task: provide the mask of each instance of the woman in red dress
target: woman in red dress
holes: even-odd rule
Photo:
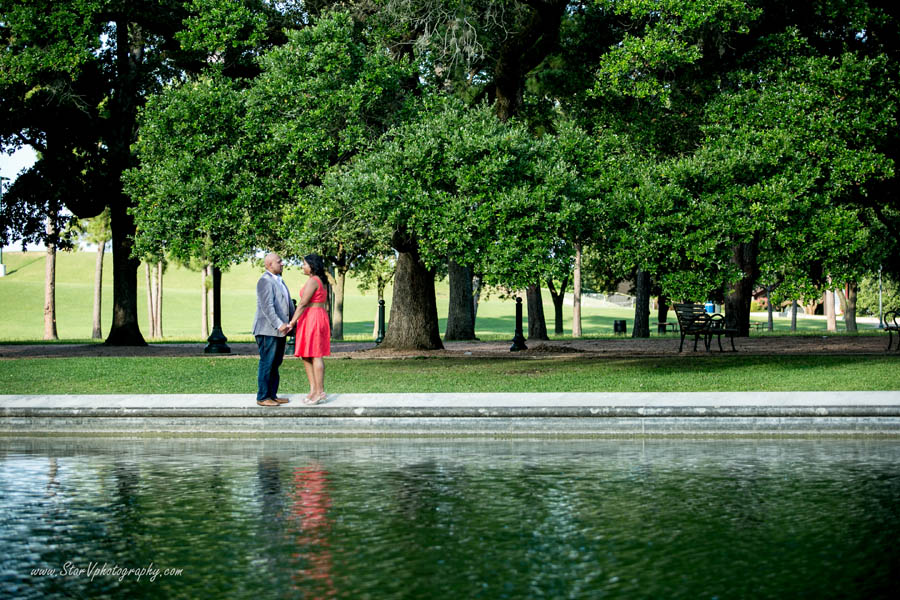
[[[310,277],[301,291],[299,304],[289,324],[293,327],[296,323],[296,339],[294,356],[302,358],[311,390],[304,400],[304,404],[313,405],[323,401],[327,397],[324,388],[324,365],[323,356],[330,356],[330,328],[328,315],[326,311],[327,289],[323,258],[315,254],[304,256],[302,267],[303,272]]]

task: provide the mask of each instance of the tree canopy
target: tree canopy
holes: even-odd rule
[[[110,205],[115,249],[127,274],[122,297],[130,297],[132,238],[139,253],[166,251],[183,260],[200,257],[222,267],[267,247],[294,256],[317,250],[342,272],[396,251],[395,299],[386,344],[438,347],[432,278],[450,261],[471,268],[490,283],[517,289],[569,272],[573,245],[585,246],[608,280],[645,275],[669,298],[726,300],[729,316],[747,326],[753,286],[778,283],[785,294],[812,297],[828,282],[850,282],[878,270],[900,276],[900,208],[896,180],[900,21],[896,7],[873,0],[809,0],[787,4],[773,0],[636,0],[457,2],[438,0],[272,3],[261,0],[195,0],[133,3],[105,0],[54,3],[47,11],[39,1],[2,1],[1,141],[5,150],[29,143],[41,152],[41,161],[12,187],[3,235],[24,233],[64,204],[78,216],[89,216]],[[135,339],[136,325],[122,301],[114,340]]]

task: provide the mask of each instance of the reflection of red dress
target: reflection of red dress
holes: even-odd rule
[[[297,324],[294,357],[321,357],[330,355],[330,328],[328,315],[324,307],[309,306],[302,314]],[[314,277],[319,287],[311,298],[310,303],[324,303],[327,298],[327,293],[319,277]]]
[[[318,464],[313,463],[304,468],[297,468],[294,472],[294,486],[291,495],[294,500],[291,511],[291,516],[298,526],[298,535],[295,541],[298,552],[293,556],[306,559],[307,568],[300,570],[295,577],[296,582],[294,589],[303,593],[303,597],[316,599],[337,597],[331,572],[333,567],[330,547],[331,521],[328,515],[332,503],[328,488],[328,473]]]

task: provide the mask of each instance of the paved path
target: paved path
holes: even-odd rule
[[[434,357],[527,359],[560,357],[633,358],[668,357],[687,361],[708,354],[702,350],[694,352],[691,338],[685,341],[684,351],[679,353],[680,335],[671,333],[636,339],[625,336],[610,338],[542,341],[527,341],[528,349],[521,352],[510,352],[510,341],[458,341],[444,342],[444,350],[391,350],[377,347],[373,342],[332,342],[332,359],[377,359],[422,356]],[[229,342],[230,354],[204,354],[205,343],[152,343],[146,346],[107,346],[101,343],[77,344],[0,344],[0,359],[118,357],[141,358],[164,357],[259,357],[256,343]],[[896,351],[887,352],[887,335],[863,335],[781,336],[759,335],[752,331],[751,337],[736,339],[737,353],[713,351],[713,356],[785,355],[843,355],[900,356]]]
[[[504,394],[500,393],[451,394],[333,394],[322,406],[304,406],[299,395],[289,404],[277,407],[258,407],[252,395],[167,394],[163,395],[0,395],[0,435],[67,434],[149,435],[438,436],[703,436],[883,435],[900,437],[900,391],[874,392],[832,392],[585,393]]]

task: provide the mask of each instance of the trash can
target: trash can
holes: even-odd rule
[[[626,320],[622,319],[623,320],[614,320],[613,324],[614,334],[626,334]]]
[[[715,306],[714,302],[708,300],[705,304],[705,309],[706,313],[710,314],[714,314],[715,312]]]

